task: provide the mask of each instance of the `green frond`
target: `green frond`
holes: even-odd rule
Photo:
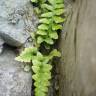
[[[61,30],[62,29],[62,25],[58,24],[54,24],[53,26],[52,24],[52,29],[55,31],[60,29]]]
[[[40,86],[40,84],[45,87],[48,87],[50,85],[50,81],[45,81],[43,82],[38,80],[38,81],[34,83],[34,84],[37,88],[39,84]]]
[[[41,4],[42,8],[46,8],[47,10],[52,11],[53,10],[53,6],[52,6],[48,4],[42,4],[42,6]]]
[[[28,48],[25,48],[24,52],[23,50],[22,53],[21,52],[20,56],[16,57],[15,60],[22,62],[30,62],[34,56],[33,54],[36,54],[37,50],[37,48],[35,47],[32,48],[32,47]]]
[[[50,86],[51,74],[52,67],[51,63],[53,58],[56,57],[61,57],[61,53],[56,49],[52,50],[51,52],[46,55],[43,54],[41,50],[41,42],[44,46],[44,48],[48,49],[52,49],[50,48],[55,42],[57,38],[58,40],[58,33],[59,29],[61,31],[63,27],[62,24],[65,20],[64,15],[63,17],[64,11],[64,0],[30,0],[37,5],[39,6],[34,8],[36,12],[39,16],[39,20],[36,32],[32,33],[31,32],[31,37],[32,37],[35,43],[34,44],[35,47],[25,48],[25,50],[21,52],[21,54],[17,57],[14,59],[21,62],[30,62],[33,64],[29,64],[32,66],[26,65],[24,68],[24,70],[28,72],[30,70],[32,70],[34,74],[33,73],[32,78],[35,82],[34,83],[35,88],[34,93],[35,91],[35,96],[46,96],[46,95],[48,91],[48,87]],[[39,44],[39,48],[38,46]]]
[[[38,36],[37,39],[37,43],[40,44],[44,41],[43,37],[42,36]]]
[[[43,70],[42,68],[43,72],[47,72],[51,71],[52,67],[50,64],[43,64]]]
[[[37,33],[38,36],[37,39],[36,38],[38,44],[40,44],[44,42],[45,42],[45,46],[46,48],[46,44],[51,45],[53,45],[55,41],[53,40],[58,39],[57,29],[58,30],[62,30],[62,26],[63,28],[62,24],[65,20],[66,19],[62,18],[62,14],[64,14],[64,1],[62,0],[48,0],[47,2],[47,0],[41,4],[41,7],[43,11],[41,12],[41,16],[40,16],[38,28]],[[50,48],[49,46],[48,48]]]
[[[64,9],[57,9],[54,11],[55,15],[60,15],[64,14]]]
[[[48,30],[48,25],[44,24],[40,24],[38,27],[39,30]]]
[[[32,60],[33,66],[40,66],[42,63],[36,58]]]
[[[65,19],[61,17],[57,16],[53,16],[55,17],[53,18],[55,23],[61,23],[65,21]]]
[[[37,0],[31,0],[31,2],[36,3],[39,1]]]
[[[55,0],[48,0],[49,3],[53,5],[54,3],[55,5]]]
[[[57,32],[52,32],[49,34],[50,38],[54,39],[58,39],[58,35]]]
[[[38,73],[40,69],[40,67],[38,66],[32,66],[32,69],[34,73]]]
[[[61,53],[56,49],[55,49],[52,51],[51,52],[49,55],[49,58],[52,59],[54,57],[61,57]]]
[[[43,40],[48,44],[53,45],[54,43],[54,42],[51,38],[47,38]]]
[[[57,0],[55,2],[58,4],[62,3],[60,4],[64,3],[64,0]]]
[[[63,9],[64,8],[64,4],[60,3],[62,4],[55,4],[54,7],[56,9],[60,9],[58,8],[62,9],[61,8]]]
[[[41,61],[44,59],[44,56],[39,52],[37,52],[37,58],[40,62]]]
[[[38,30],[37,33],[37,35],[44,35],[42,36],[47,35],[47,32],[43,30]]]
[[[39,21],[39,23],[49,24],[50,22],[50,20],[46,18],[41,18]]]
[[[41,13],[41,17],[46,17],[46,18],[54,16],[53,15],[53,13],[51,12],[47,12],[42,14]]]

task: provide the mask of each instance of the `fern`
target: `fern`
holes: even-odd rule
[[[37,5],[39,6],[37,8],[35,5],[34,9],[38,16],[39,14],[40,16],[41,11],[43,11],[45,10],[42,10],[41,5],[47,1],[48,0],[31,0],[31,2],[36,4]]]
[[[36,47],[30,48],[32,47],[28,48],[24,48],[26,49],[19,55],[21,56],[16,57],[15,60],[22,62],[31,62],[32,58],[34,59],[34,55],[37,54],[37,48]]]
[[[46,0],[31,0],[31,2],[35,3],[39,3],[40,4],[46,2]]]
[[[38,44],[44,43],[44,42],[50,45],[53,45],[54,44],[54,40],[58,39],[58,35],[57,31],[60,30],[62,30],[62,24],[64,21],[63,17],[62,19],[62,15],[64,12],[64,6],[65,5],[61,4],[65,2],[62,0],[48,0],[48,3],[46,3],[46,2],[41,5],[42,10],[43,9],[47,9],[44,11],[43,11],[40,17],[38,28],[36,33],[37,43]]]
[[[36,0],[38,1],[34,3],[39,3],[39,5],[42,11],[40,15],[39,23],[36,34],[36,38],[37,44],[41,45],[39,44],[44,43],[46,46],[45,42],[46,43],[49,45],[53,45],[56,39],[58,39],[58,30],[62,30],[62,24],[65,20],[62,16],[64,12],[64,0]],[[34,0],[32,0],[33,3]]]
[[[52,67],[51,62],[54,57],[59,57],[61,56],[60,52],[55,49],[47,54],[48,55],[45,55],[40,51],[41,43],[45,46],[46,49],[50,48],[51,44],[52,46],[58,38],[58,31],[59,33],[62,29],[62,23],[66,20],[61,16],[63,16],[64,10],[64,1],[62,0],[30,0],[33,2],[31,3],[36,3],[38,6],[38,8],[36,9],[39,14],[39,23],[37,27],[37,31],[31,34],[33,39],[34,39],[34,47],[26,48],[25,49],[19,56],[14,59],[21,62],[32,62],[31,68],[34,73],[32,76],[32,77],[35,81],[34,85],[35,87],[35,96],[46,96],[46,94],[48,91],[48,87],[50,86],[51,72]],[[28,65],[24,67],[25,71],[31,70],[30,69],[30,67]]]
[[[42,54],[38,51],[36,47],[32,47],[34,48],[27,48],[19,55],[21,56],[16,57],[15,60],[23,62],[30,62],[32,59],[33,67],[32,65],[32,69],[34,73],[35,74],[31,77],[35,80],[34,86],[36,87],[35,90],[35,96],[46,96],[46,94],[48,91],[48,87],[50,84],[49,80],[51,79],[51,71],[52,67],[51,64],[49,64],[53,57],[56,56],[60,57],[60,53],[55,49],[48,55],[46,56]]]

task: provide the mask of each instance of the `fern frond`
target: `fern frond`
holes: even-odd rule
[[[33,59],[31,58],[34,58],[34,54],[38,53],[37,52],[37,48],[35,47],[30,48],[32,47],[28,48],[25,48],[25,50],[21,52],[23,53],[19,54],[21,55],[15,58],[15,60],[22,62],[29,62]]]
[[[34,86],[36,87],[35,90],[35,96],[41,96],[44,95],[42,96],[46,96],[47,91],[48,93],[48,88],[50,84],[49,80],[51,79],[51,74],[50,70],[52,69],[52,66],[48,64],[43,64],[43,61],[40,66],[39,64],[39,66],[34,64],[34,66],[32,68],[35,74],[31,77],[35,80]],[[39,91],[39,95],[38,93]],[[39,67],[36,67],[37,66]],[[41,94],[41,95],[40,95],[40,94]]]
[[[34,73],[32,76],[35,82],[34,81],[35,91],[35,96],[46,96],[47,91],[48,93],[48,88],[50,85],[51,73],[52,67],[51,62],[54,57],[59,57],[61,56],[60,52],[55,49],[49,53],[50,54],[45,55],[40,52],[40,46],[42,42],[45,47],[46,48],[50,48],[50,45],[53,45],[56,39],[58,39],[58,31],[62,30],[62,24],[65,20],[66,19],[62,17],[64,12],[64,0],[30,0],[37,5],[38,5],[38,8],[36,8],[37,13],[39,13],[39,23],[36,31],[34,35],[32,32],[31,36],[34,40],[35,42],[34,46],[36,47],[25,48],[25,49],[19,56],[14,59],[21,62],[32,62],[31,70],[32,69]],[[26,66],[25,68],[25,72],[26,71],[30,70],[29,66]]]
[[[39,1],[37,0],[31,0],[31,2],[36,3]]]
[[[62,0],[49,0],[46,2],[42,3],[42,6],[41,4],[42,9],[44,9],[42,12],[41,16],[40,17],[38,29],[37,31],[37,38],[38,36],[37,41],[37,43],[40,44],[44,42],[45,42],[50,45],[53,45],[55,41],[54,40],[58,39],[58,35],[57,32],[58,30],[62,30],[62,24],[65,20],[62,16],[63,13],[64,15],[64,3],[63,5],[64,1]],[[40,32],[38,32],[39,31],[40,29]],[[46,44],[45,45],[46,47]]]

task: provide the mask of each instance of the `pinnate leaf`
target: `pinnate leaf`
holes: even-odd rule
[[[53,30],[59,30],[60,29],[61,30],[62,29],[62,25],[58,24],[54,24],[52,27]]]
[[[51,38],[47,38],[43,40],[46,42],[46,43],[51,45],[55,43],[54,42]]]
[[[50,20],[46,18],[41,18],[39,21],[39,23],[49,24],[50,22]]]
[[[48,64],[43,64],[43,72],[50,72],[51,68],[52,70],[52,65]]]
[[[64,0],[57,0],[53,2],[60,3],[62,3],[60,4],[64,3]]]
[[[61,57],[61,53],[58,51],[56,50],[58,49],[54,49],[49,55],[50,59],[52,59],[54,57]]]
[[[55,9],[64,8],[64,4],[56,4],[54,5]]]
[[[57,9],[57,11],[56,9],[54,13],[57,15],[62,15],[64,13],[64,9]]]
[[[50,38],[54,39],[58,39],[58,35],[57,32],[52,32],[49,34]]]
[[[32,69],[34,73],[38,73],[40,69],[40,67],[36,66],[32,66]]]
[[[25,48],[24,52],[23,50],[22,53],[21,52],[20,56],[16,57],[15,60],[23,62],[30,62],[32,60],[33,54],[34,53],[38,52],[37,51],[37,48],[35,47],[31,47],[29,48]]]
[[[43,17],[52,17],[53,15],[53,13],[51,12],[48,12],[44,13],[40,16]]]
[[[43,30],[38,30],[37,33],[39,35],[47,35],[47,32]]]
[[[52,6],[48,4],[42,4],[42,8],[45,8],[51,11],[53,10],[53,6]]]
[[[40,44],[44,41],[43,37],[39,36],[37,38],[37,43]]]
[[[36,3],[39,1],[37,0],[31,0],[31,2]]]
[[[42,24],[38,26],[38,29],[41,30],[48,30],[48,26],[46,24]]]
[[[65,19],[63,19],[63,18],[58,16],[54,16],[54,22],[57,23],[61,23],[65,21]]]
[[[48,0],[49,3],[53,5],[54,4],[54,0]]]

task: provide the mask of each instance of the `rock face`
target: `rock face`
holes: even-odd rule
[[[62,33],[60,43],[60,47],[62,54],[62,56],[61,61],[59,65],[60,71],[60,92],[59,96],[96,96],[96,9],[96,0],[75,0],[74,4],[73,5],[72,14],[69,15],[71,16],[67,18],[67,21],[65,25],[64,30]]]
[[[3,44],[5,43],[3,39],[1,37],[0,39],[0,55],[2,53],[3,49]]]
[[[20,63],[15,61],[14,59],[16,56],[13,49],[11,47],[19,47],[23,45],[27,40],[28,42],[29,37],[30,37],[29,33],[34,31],[37,23],[36,18],[33,13],[32,3],[31,5],[30,0],[0,0],[0,53],[2,52],[2,54],[0,54],[0,92],[0,96],[31,96],[31,84],[32,86],[31,72],[29,73],[24,72],[22,66],[23,64]],[[10,46],[10,47],[11,48],[5,47],[3,53],[2,51],[4,43],[5,43]]]
[[[14,50],[9,48],[4,48],[4,51],[2,55],[0,55],[0,96],[31,96],[31,86],[32,84],[31,73],[28,73],[24,72],[22,66],[23,64],[16,61],[13,59],[17,56],[16,55],[12,50]]]
[[[0,37],[2,37],[2,38],[5,42],[6,43],[12,46],[16,46],[16,47],[20,46],[25,43],[28,38],[30,37],[29,32],[34,31],[36,23],[35,24],[36,19],[35,21],[36,18],[33,15],[33,11],[32,6],[30,2],[30,0],[5,0],[7,1],[3,0],[0,0]],[[33,22],[35,23],[32,23]]]

